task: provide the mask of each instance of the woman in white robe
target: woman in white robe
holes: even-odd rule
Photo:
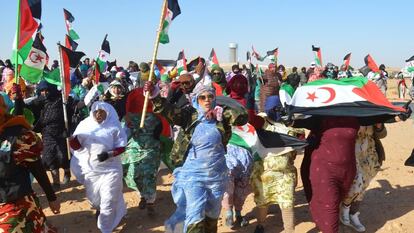
[[[71,161],[71,169],[78,181],[84,185],[86,189],[86,194],[93,207],[97,209],[97,225],[102,233],[109,233],[113,231],[126,213],[126,206],[124,200],[122,191],[123,185],[122,181],[123,177],[121,161],[119,155],[124,152],[127,142],[127,138],[126,134],[122,128],[115,110],[111,105],[97,100],[92,106],[89,117],[80,122],[75,131],[70,141],[71,148],[74,150],[74,155]]]

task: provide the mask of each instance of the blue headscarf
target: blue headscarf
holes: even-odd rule
[[[198,85],[194,88],[193,93],[194,94],[192,97],[192,106],[197,110],[198,114],[198,120],[201,120],[205,118],[205,113],[206,113],[203,108],[198,103],[198,99],[199,95],[205,92],[207,92],[211,94],[215,97],[215,89],[209,86],[202,85]],[[216,107],[216,103],[215,98],[212,103],[212,105],[211,109],[214,109],[215,105]]]
[[[281,120],[281,115],[280,110],[278,111],[275,110],[275,108],[280,108],[282,107],[279,96],[273,95],[275,96],[271,96],[267,97],[265,104],[265,111],[268,117],[272,120],[278,122]]]

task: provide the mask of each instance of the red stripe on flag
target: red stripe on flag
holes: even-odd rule
[[[371,56],[368,54],[365,58],[364,60],[366,65],[374,72],[378,72],[379,70],[379,69],[377,65]]]
[[[320,48],[317,52],[317,54],[321,67],[323,63],[322,64],[322,59],[321,50]]]
[[[68,97],[71,89],[70,78],[70,61],[68,55],[65,50],[61,49],[62,59],[63,79],[65,86],[64,94],[66,98]]]
[[[99,65],[96,61],[95,64],[95,84],[99,84],[99,82],[101,74]]]
[[[65,47],[66,47],[72,50],[73,49],[69,40],[68,36],[66,34],[65,39]]]
[[[36,31],[39,25],[35,19],[33,18],[32,14],[28,0],[21,0],[20,11],[20,25],[19,40],[18,49],[20,49],[31,39],[33,35]]]
[[[371,81],[368,81],[363,87],[359,88],[355,88],[354,87],[353,92],[359,96],[376,105],[387,107],[397,111],[406,112],[404,108],[392,105],[384,95],[375,83]]]
[[[351,56],[351,53],[347,54],[344,58],[344,64],[346,68],[346,70],[349,68]]]

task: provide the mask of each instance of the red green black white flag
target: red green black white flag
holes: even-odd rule
[[[349,53],[344,57],[343,62],[344,60],[343,64],[345,65],[347,71],[348,67],[349,68],[351,56],[351,53]]]
[[[178,75],[181,75],[181,72],[185,70],[186,72],[187,70],[186,60],[185,56],[184,51],[185,50],[180,51],[177,59],[177,66],[176,64]]]
[[[313,44],[312,47],[312,51],[316,52],[315,53],[315,62],[317,66],[322,67],[322,56],[320,47],[315,47]]]
[[[330,79],[323,79],[308,83],[298,88],[295,92],[288,106],[288,111],[292,114],[296,114],[324,116],[337,116],[368,117],[375,117],[387,115],[397,115],[406,111],[404,108],[392,105],[379,89],[375,83],[363,77],[354,77],[352,78],[336,80]]]
[[[84,52],[74,51],[71,50],[61,45],[60,44],[59,48],[61,56],[61,60],[62,64],[61,63],[63,74],[61,74],[62,79],[63,77],[64,90],[63,90],[66,97],[69,95],[71,89],[70,78],[71,75],[79,64],[79,62],[83,56],[85,56]]]
[[[78,45],[78,43],[73,40],[69,35],[66,35],[65,38],[65,46],[70,49],[74,51],[77,49]]]
[[[160,34],[160,38],[159,42],[163,44],[166,44],[170,42],[168,34],[169,27],[172,22],[181,12],[180,7],[178,3],[178,0],[166,0],[167,4],[164,10],[163,15],[163,21],[162,30]]]
[[[76,40],[80,38],[78,34],[73,30],[72,24],[75,19],[74,17],[68,10],[64,9],[63,8],[64,13],[64,17],[67,30],[68,35],[69,35],[72,40]]]
[[[273,61],[271,62],[277,63],[278,53],[278,48],[276,48],[276,49],[268,51],[267,52],[267,57],[271,59]]]
[[[29,53],[23,64],[21,66],[20,72],[20,76],[27,81],[34,83],[38,83],[43,75],[44,68],[47,63],[48,57],[45,47],[42,42],[42,37],[40,32],[37,32],[36,36]]]
[[[216,54],[214,48],[212,48],[212,49],[209,56],[209,61],[210,67],[217,66],[219,66],[219,62]]]
[[[265,57],[260,56],[260,54],[255,50],[253,46],[252,47],[252,56],[254,57],[259,61],[264,61]]]
[[[17,27],[15,41],[13,44],[12,62],[15,63],[16,58],[16,54],[18,54],[18,64],[22,64],[26,59],[30,52],[34,40],[37,32],[40,27],[41,11],[41,0],[20,0],[20,7],[18,11],[18,16],[20,24]],[[16,49],[16,39],[18,44]]]
[[[107,39],[107,34],[106,34],[103,41],[101,46],[101,50],[99,51],[98,56],[96,60],[96,63],[100,64],[99,65],[100,72],[102,73],[106,70],[107,62],[109,58],[110,52],[110,45],[108,40]]]

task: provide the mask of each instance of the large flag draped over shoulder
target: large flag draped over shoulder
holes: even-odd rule
[[[32,83],[36,83],[40,81],[40,79],[43,75],[43,71],[48,59],[48,56],[46,52],[46,49],[42,42],[42,37],[40,32],[38,32],[32,45],[32,47],[27,57],[21,67],[20,76],[27,81]]]
[[[69,36],[72,40],[76,40],[80,38],[78,34],[74,31],[72,27],[72,23],[75,19],[74,17],[68,10],[64,9],[63,8],[64,14],[65,22],[67,30],[67,32]]]
[[[288,104],[288,111],[292,114],[314,115],[325,116],[342,116],[365,117],[388,115],[397,115],[406,111],[405,109],[391,104],[382,93],[379,89],[376,84],[363,77],[356,77],[352,78],[338,80],[326,79],[318,80],[299,87]]]
[[[181,12],[178,2],[178,0],[167,0],[167,5],[165,9],[164,8],[163,16],[164,16],[161,34],[160,35],[160,40],[159,42],[163,44],[169,43],[169,41],[168,30],[171,23],[174,19],[174,18],[178,16]]]
[[[61,75],[63,79],[65,87],[64,93],[66,97],[69,95],[71,88],[70,81],[70,77],[78,65],[81,58],[86,55],[82,52],[77,51],[73,51],[61,45],[59,46],[62,60],[62,65],[61,63],[63,74]]]
[[[107,34],[106,34],[103,41],[101,46],[101,50],[99,51],[98,56],[95,62],[99,64],[100,72],[102,73],[106,70],[107,62],[109,58],[110,52],[110,45],[108,40],[107,42]]]
[[[320,47],[315,47],[313,44],[312,46],[312,51],[316,52],[315,53],[315,62],[317,66],[321,67],[322,65],[322,56]]]
[[[13,48],[12,61],[14,64],[16,57],[16,53],[18,50],[18,64],[22,64],[26,59],[30,52],[37,31],[40,25],[41,13],[41,0],[20,0],[20,8],[18,14],[19,19],[20,23],[17,28],[16,37],[18,32],[18,45],[16,49],[16,42],[13,43]]]

